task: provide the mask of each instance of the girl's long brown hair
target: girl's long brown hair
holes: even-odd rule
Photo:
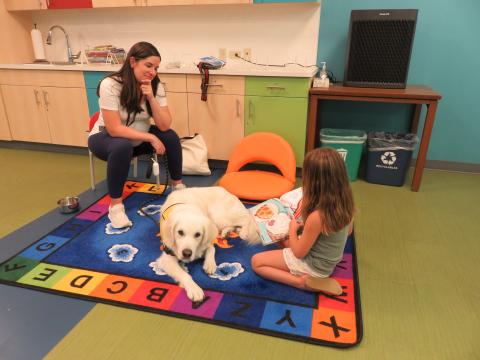
[[[353,194],[350,185],[344,161],[337,151],[331,148],[317,148],[307,153],[303,164],[302,181],[303,185],[302,216],[305,222],[309,214],[318,209],[322,215],[323,228],[323,232],[330,233],[339,231],[349,224],[353,218],[354,208]]]
[[[131,67],[130,60],[133,57],[136,61],[145,59],[151,56],[157,56],[161,59],[159,51],[151,44],[147,42],[138,42],[131,47],[120,70],[107,76],[122,84],[122,87],[120,95],[120,105],[127,110],[128,116],[126,122],[127,126],[134,122],[136,114],[143,111],[140,105],[140,101],[142,97],[142,93],[138,86],[133,70]],[[156,94],[160,80],[156,75],[151,82],[153,94]],[[149,103],[147,100],[146,105],[148,114],[152,117],[152,111]],[[97,96],[99,96],[100,82],[97,88]],[[133,119],[130,123],[130,116],[133,112]]]

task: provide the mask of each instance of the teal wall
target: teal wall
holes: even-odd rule
[[[322,0],[318,55],[317,62],[326,61],[328,69],[332,70],[338,81],[343,79],[350,12],[355,9],[387,9],[404,8],[419,9],[414,43],[409,71],[408,84],[426,84],[442,94],[437,113],[428,153],[426,159],[480,164],[480,0],[416,0],[362,0]],[[372,130],[408,131],[410,108],[404,105],[328,102],[322,112],[322,126]]]

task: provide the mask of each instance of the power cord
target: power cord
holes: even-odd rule
[[[307,68],[310,67],[316,67],[317,69],[320,68],[316,65],[305,65],[298,63],[292,62],[281,64],[267,64],[257,63],[246,59],[242,57],[237,54],[235,54],[236,57],[244,61],[254,65],[270,67],[285,67],[288,65],[296,65]]]
[[[327,74],[327,78],[328,77],[330,82],[332,83],[336,83],[337,81],[336,77],[334,76],[332,71],[328,70],[326,70]]]

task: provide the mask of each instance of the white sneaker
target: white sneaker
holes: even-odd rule
[[[122,228],[130,226],[132,226],[132,223],[126,215],[124,205],[121,203],[113,206],[109,207],[109,211],[108,218],[110,219],[112,227],[117,228]]]
[[[186,188],[186,185],[182,183],[177,183],[176,185],[172,185],[172,191],[181,190]]]

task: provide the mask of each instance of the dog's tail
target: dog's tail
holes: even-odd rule
[[[242,226],[240,231],[239,232],[239,236],[250,244],[256,244],[261,243],[261,241],[257,226],[253,218],[254,217],[250,215],[246,217],[246,223]]]

